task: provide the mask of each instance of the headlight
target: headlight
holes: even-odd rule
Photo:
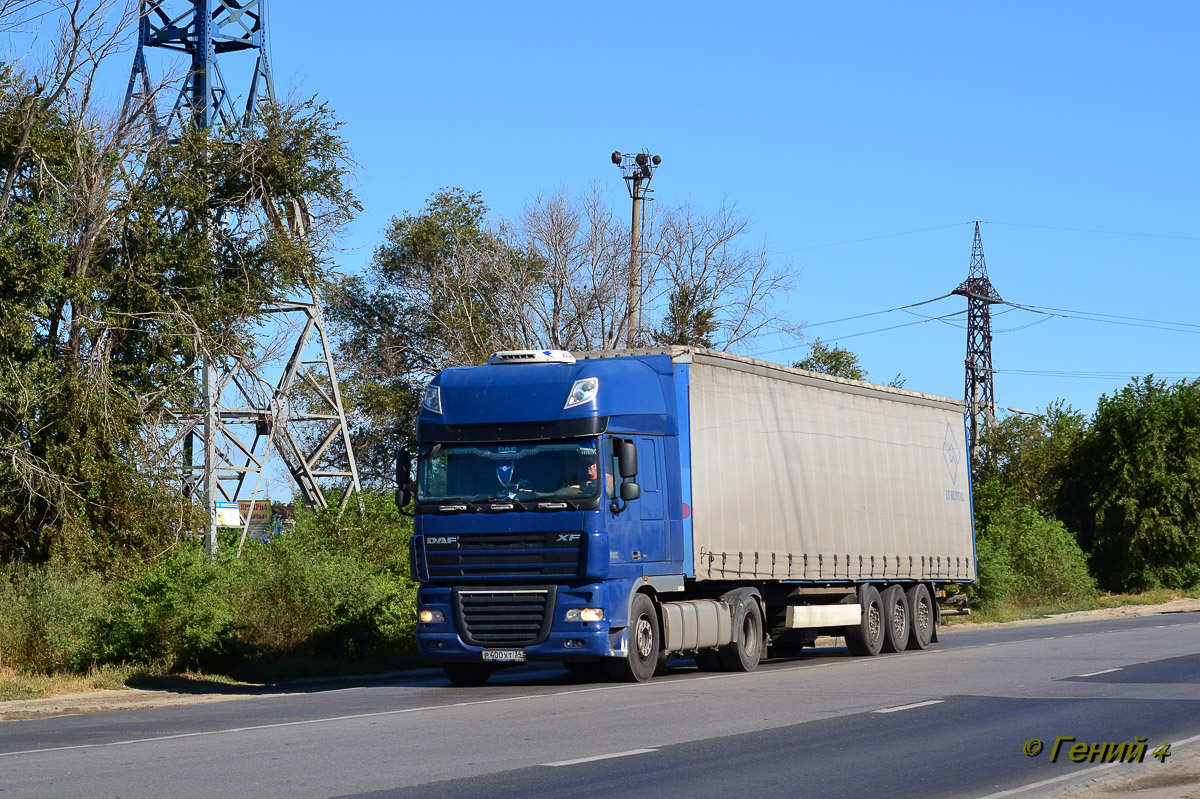
[[[445,618],[444,614],[441,610],[431,609],[421,609],[418,614],[418,618],[420,622],[425,623],[444,622]]]
[[[604,620],[604,612],[603,608],[573,608],[566,611],[565,620],[570,621],[596,622]]]
[[[425,390],[422,406],[433,413],[442,414],[442,408],[440,398],[440,386],[428,385]]]
[[[592,378],[578,379],[573,385],[569,393],[564,409],[569,409],[595,399],[598,389],[598,378]]]

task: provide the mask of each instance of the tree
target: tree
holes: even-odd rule
[[[626,342],[629,236],[596,188],[577,196],[562,192],[536,197],[513,221],[489,220],[481,195],[450,188],[434,193],[421,211],[394,218],[367,271],[341,280],[328,294],[326,308],[339,333],[345,392],[359,410],[354,436],[365,479],[380,483],[391,481],[395,448],[414,439],[412,425],[424,385],[443,367],[480,363],[496,350],[544,347],[576,351],[617,349]],[[745,345],[768,330],[796,331],[769,302],[779,302],[791,283],[787,269],[770,261],[767,250],[740,246],[748,226],[728,206],[708,215],[686,206],[647,215],[642,299],[645,341],[731,349]]]
[[[1005,490],[1013,492],[1019,503],[1033,507],[1047,517],[1058,516],[1062,510],[1062,498],[1075,479],[1072,469],[1072,459],[1089,427],[1084,415],[1060,400],[1050,404],[1042,414],[1017,414],[998,419],[985,427],[980,436],[978,456],[972,466],[973,483],[979,486],[994,481]]]
[[[155,448],[158,422],[194,402],[195,381],[184,377],[184,361],[199,355],[254,354],[258,314],[303,284],[320,280],[328,264],[330,238],[358,208],[346,185],[346,150],[329,109],[311,102],[277,107],[217,138],[189,131],[154,137],[143,124],[95,104],[90,83],[112,33],[98,17],[81,28],[73,15],[83,4],[64,3],[66,36],[93,37],[92,44],[61,44],[60,52],[79,52],[87,68],[49,78],[9,71],[0,86],[0,168],[5,176],[8,209],[0,223],[0,560],[60,561],[94,568],[163,551],[188,524],[174,469]],[[294,237],[278,207],[302,202],[311,212],[308,238]],[[56,97],[37,94],[38,85],[67,84]]]
[[[364,482],[382,484],[393,478],[396,448],[411,445],[415,434],[412,428],[425,383],[439,370],[452,364],[482,363],[499,340],[495,330],[502,321],[495,305],[512,301],[497,289],[498,274],[480,274],[480,264],[491,266],[496,259],[487,252],[504,246],[485,225],[486,207],[479,194],[452,188],[437,191],[420,211],[394,217],[368,268],[361,274],[344,277],[332,284],[326,292],[325,311],[337,335],[343,394],[353,411],[352,440]]]
[[[1092,566],[1103,587],[1112,590],[1138,590],[1155,587],[1189,588],[1200,584],[1200,380],[1184,381],[1171,385],[1149,376],[1135,380],[1112,395],[1101,396],[1091,424],[1071,459],[1072,482],[1064,485],[1060,500],[1066,521],[1077,530],[1082,545],[1092,553]]]
[[[717,325],[711,305],[711,290],[705,285],[698,286],[681,286],[670,293],[664,326],[653,334],[654,343],[663,346],[676,345],[709,348],[713,347],[712,338],[716,331]]]
[[[806,358],[793,364],[793,368],[803,369],[859,381],[867,381],[867,371],[862,367],[856,354],[835,344],[831,348],[818,338],[810,345],[810,353]]]
[[[713,212],[704,212],[687,203],[665,210],[652,222],[648,251],[649,279],[642,278],[647,290],[642,302],[667,320],[666,328],[681,321],[678,314],[683,309],[685,318],[691,317],[681,330],[700,324],[711,347],[729,352],[750,344],[767,332],[778,332],[798,340],[801,326],[787,319],[778,308],[794,285],[794,272],[787,263],[774,262],[765,243],[759,246],[743,244],[751,226],[732,204],[724,203]]]

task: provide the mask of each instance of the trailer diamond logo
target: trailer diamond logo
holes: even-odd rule
[[[947,423],[945,437],[943,445],[943,451],[944,459],[953,483],[957,484],[957,473],[962,458],[962,454],[950,423]]]

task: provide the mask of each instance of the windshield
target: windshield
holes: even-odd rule
[[[438,444],[424,448],[418,466],[417,502],[435,503],[453,500],[480,502],[503,500],[533,500],[549,497],[569,499],[593,499],[599,496],[599,458],[595,438],[575,442],[487,445],[462,445]]]

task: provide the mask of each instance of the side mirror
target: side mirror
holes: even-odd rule
[[[411,481],[411,468],[412,462],[410,453],[402,448],[397,454],[396,469],[396,480],[397,488],[395,494],[395,501],[398,509],[402,510],[408,504],[412,497],[412,492],[404,488]]]
[[[615,444],[620,476],[625,480],[636,476],[638,472],[638,459],[636,445],[632,439],[615,439]]]
[[[619,494],[622,501],[627,502],[635,500],[639,498],[641,494],[640,486],[636,482],[626,481],[620,484]]]

